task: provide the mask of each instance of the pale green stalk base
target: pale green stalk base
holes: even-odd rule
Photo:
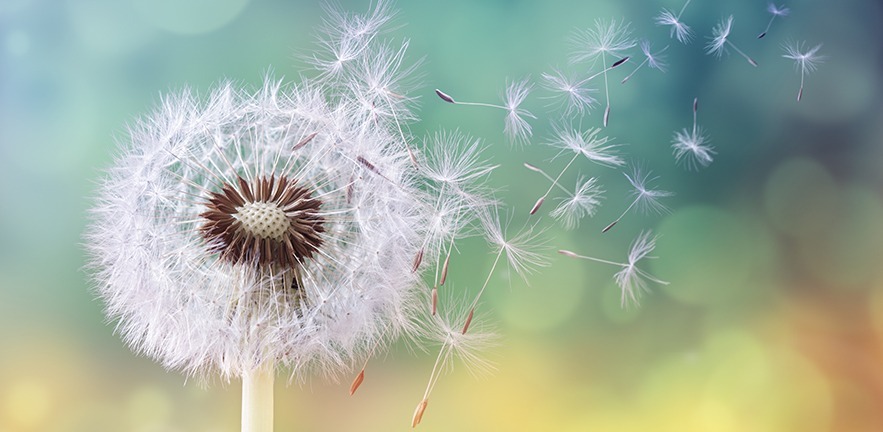
[[[274,376],[275,368],[271,365],[264,365],[242,377],[242,432],[273,432],[273,402]]]

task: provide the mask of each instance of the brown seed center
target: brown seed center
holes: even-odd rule
[[[324,217],[320,214],[321,200],[312,197],[312,191],[283,176],[277,178],[272,176],[258,178],[250,183],[238,177],[238,185],[223,184],[220,192],[213,192],[205,203],[206,209],[200,216],[205,220],[200,230],[212,251],[220,254],[221,259],[237,264],[250,263],[259,266],[277,266],[283,268],[296,268],[302,265],[316,253],[323,243],[322,234],[325,230]]]
[[[284,212],[274,203],[260,202],[249,202],[237,208],[237,213],[231,215],[241,223],[242,229],[253,235],[262,239],[272,239],[278,242],[282,242],[284,236],[291,224],[291,222]]]

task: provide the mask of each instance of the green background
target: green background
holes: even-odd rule
[[[531,145],[512,149],[502,135],[502,112],[444,104],[431,93],[437,87],[462,100],[498,102],[507,79],[534,78],[556,66],[567,66],[574,30],[588,28],[597,18],[625,20],[658,47],[669,44],[667,73],[644,69],[623,86],[618,82],[637,62],[626,63],[611,82],[612,114],[607,133],[623,144],[622,153],[661,176],[657,185],[678,195],[666,200],[670,214],[629,216],[607,235],[598,232],[628,204],[628,186],[617,170],[582,164],[579,172],[599,176],[607,192],[600,214],[569,232],[542,215],[551,264],[523,282],[496,272],[482,307],[499,330],[501,344],[485,353],[497,370],[477,379],[457,364],[436,386],[420,430],[590,431],[883,431],[883,122],[881,83],[883,10],[877,0],[793,1],[791,15],[775,22],[766,39],[755,39],[769,18],[763,1],[693,2],[682,17],[698,34],[692,45],[681,45],[651,21],[661,8],[680,9],[681,1],[464,1],[399,2],[395,29],[385,37],[411,39],[410,59],[423,58],[420,121],[410,126],[416,136],[453,128],[484,139],[500,167],[491,180],[519,223],[549,183],[520,166],[526,161],[556,172],[563,164],[547,146],[552,119],[539,86],[524,106],[538,116]],[[256,87],[267,71],[297,81],[324,14],[318,3],[297,1],[3,0],[0,4],[0,431],[238,431],[239,382],[198,384],[131,353],[114,334],[88,281],[81,238],[95,186],[125,137],[125,125],[154,108],[164,93],[189,87],[204,95],[223,78]],[[369,363],[365,384],[350,398],[348,376],[333,384],[316,377],[287,387],[282,374],[276,390],[276,430],[406,430],[435,356],[398,347]],[[638,308],[621,309],[611,267],[555,255],[559,247],[610,260],[623,260],[632,237],[647,227],[662,235],[648,269],[671,285],[654,286]],[[675,164],[669,144],[673,132],[691,124],[690,103],[700,97],[699,117],[718,153],[711,167],[692,173]],[[483,243],[472,240],[452,260],[451,287],[474,292],[494,260]],[[789,39],[821,44],[826,60],[807,80],[804,100],[796,103],[799,76],[779,45]],[[701,52],[713,25],[729,14],[736,16],[731,40],[760,62],[756,70],[733,53],[718,60]],[[367,2],[343,1],[341,8],[363,12]],[[582,126],[598,126],[603,108],[596,109]],[[577,170],[564,175],[565,186],[575,182]]]

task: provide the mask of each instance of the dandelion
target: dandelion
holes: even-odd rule
[[[560,254],[573,258],[588,260],[610,265],[621,267],[622,269],[614,275],[614,279],[621,291],[621,306],[625,307],[629,304],[637,304],[638,300],[643,293],[648,291],[648,281],[664,285],[669,283],[657,278],[638,267],[638,263],[645,258],[654,258],[650,254],[655,247],[657,237],[652,235],[652,231],[644,231],[632,242],[628,256],[627,263],[621,263],[577,254],[567,250],[559,250]]]
[[[661,54],[668,49],[668,45],[655,54],[651,52],[650,42],[647,40],[642,40],[640,43],[640,48],[645,58],[638,66],[620,82],[624,84],[639,70],[645,65],[648,65],[650,68],[659,70],[664,72],[667,67]]]
[[[577,159],[581,155],[594,162],[604,166],[620,166],[624,164],[624,160],[615,153],[615,145],[609,143],[611,138],[598,136],[601,131],[600,127],[581,132],[569,128],[555,127],[556,136],[550,145],[561,149],[561,154],[573,152],[573,156],[560,172],[556,178],[552,180],[549,188],[535,203],[530,211],[531,215],[536,213],[563,175]],[[533,166],[525,165],[530,168]]]
[[[790,59],[795,62],[795,67],[800,71],[801,79],[799,91],[798,90],[797,100],[800,101],[803,93],[805,76],[816,70],[818,66],[825,58],[817,53],[822,45],[819,44],[808,50],[804,51],[803,48],[804,42],[800,42],[788,42],[782,46],[785,51],[784,58]]]
[[[619,217],[605,227],[601,232],[607,232],[614,226],[634,207],[645,212],[655,212],[660,213],[665,211],[666,207],[658,201],[661,198],[672,196],[673,192],[649,188],[649,184],[658,179],[658,177],[651,177],[651,171],[643,173],[640,168],[634,167],[632,175],[623,173],[634,189],[631,194],[634,198],[632,202],[622,213]]]
[[[665,9],[655,18],[656,25],[671,26],[670,33],[670,37],[676,37],[679,42],[686,44],[692,39],[692,33],[691,28],[681,21],[681,17],[687,6],[690,4],[691,0],[687,0],[682,7],[679,12],[675,15],[673,11]]]
[[[631,29],[629,24],[624,22],[596,20],[595,27],[578,33],[573,37],[577,49],[572,57],[572,62],[580,62],[588,60],[596,61],[600,57],[603,66],[602,71],[604,77],[605,95],[606,106],[603,121],[604,128],[608,124],[611,107],[609,92],[607,59],[608,55],[622,57],[621,52],[634,47],[636,43],[631,37]],[[613,62],[621,64],[624,60]]]
[[[790,14],[790,9],[786,7],[782,6],[778,6],[771,2],[772,3],[768,3],[767,11],[772,15],[764,31],[759,34],[757,38],[759,39],[764,37],[768,32],[772,24],[776,17],[784,17]]]
[[[334,52],[346,51],[341,44],[364,44],[337,66],[321,63],[319,78],[291,86],[268,77],[258,90],[246,90],[224,82],[203,101],[186,91],[164,98],[161,107],[130,128],[128,141],[99,187],[86,240],[96,288],[124,341],[135,351],[188,375],[243,379],[242,431],[272,431],[273,382],[278,369],[290,371],[292,378],[304,379],[312,370],[334,377],[371,357],[399,338],[426,335],[435,323],[425,311],[428,291],[424,279],[429,269],[441,267],[441,257],[449,255],[454,241],[480,226],[479,215],[495,205],[480,184],[492,168],[480,158],[480,143],[456,136],[440,138],[448,147],[425,159],[420,169],[411,162],[418,157],[400,121],[411,118],[407,95],[397,98],[393,89],[411,69],[401,63],[407,43],[389,51],[373,38],[389,12],[381,2],[367,17],[340,16],[326,48]],[[386,52],[377,68],[368,68],[360,56]],[[350,389],[353,393],[365,380],[364,366]]]
[[[706,53],[720,57],[725,50],[727,46],[731,47],[754,67],[758,66],[757,62],[732,43],[728,38],[732,28],[733,21],[733,17],[731,14],[727,19],[720,22],[714,28],[712,38],[706,46]]]
[[[531,126],[524,118],[537,119],[534,115],[528,111],[520,107],[531,90],[532,86],[527,79],[519,81],[514,81],[507,83],[506,91],[503,96],[504,101],[503,105],[499,105],[480,102],[466,102],[458,101],[446,93],[438,89],[435,90],[437,96],[446,102],[458,105],[465,105],[489,107],[503,110],[507,112],[504,127],[504,133],[507,137],[510,143],[517,143],[526,142],[532,134],[532,130]]]
[[[672,140],[672,145],[675,158],[679,163],[683,159],[688,167],[692,169],[700,166],[705,167],[712,163],[714,151],[708,143],[708,138],[704,134],[697,122],[698,102],[698,98],[695,98],[693,105],[693,126],[691,131],[685,128],[675,134]]]

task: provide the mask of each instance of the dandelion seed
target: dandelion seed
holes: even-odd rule
[[[364,380],[365,373],[365,369],[363,368],[353,381],[350,388],[350,393],[351,397],[357,390],[361,385]]]
[[[697,121],[698,103],[698,97],[693,102],[693,126],[691,131],[685,128],[675,134],[672,140],[672,145],[675,158],[678,162],[683,161],[690,169],[694,169],[700,166],[705,168],[712,162],[713,158],[714,150],[708,143],[708,137],[704,135],[703,131],[698,125]]]
[[[672,11],[665,9],[655,18],[656,25],[671,26],[670,33],[670,37],[675,37],[680,42],[684,44],[688,43],[692,37],[692,32],[689,26],[681,21],[681,17],[687,6],[690,4],[691,0],[687,0],[676,15]]]
[[[586,88],[581,86],[582,81],[578,81],[570,77],[566,76],[559,70],[555,70],[550,73],[544,73],[541,75],[546,88],[555,93],[563,97],[561,104],[564,108],[564,115],[569,116],[574,113],[578,114],[582,114],[589,111],[597,101],[590,95],[597,90]]]
[[[600,57],[603,68],[606,106],[602,125],[606,127],[609,121],[611,106],[609,91],[608,78],[607,55],[622,57],[622,52],[635,46],[636,42],[631,37],[631,29],[629,24],[624,22],[596,20],[594,27],[576,34],[573,39],[577,48],[572,57],[572,62],[580,62],[588,60],[595,61]]]
[[[481,357],[477,353],[496,343],[496,336],[493,331],[489,330],[479,317],[474,314],[475,308],[465,309],[468,304],[462,301],[444,302],[452,305],[433,317],[433,330],[428,336],[434,341],[440,344],[440,348],[421,401],[417,406],[412,421],[412,427],[416,427],[422,420],[429,398],[443,372],[453,369],[454,359],[459,359],[472,375],[481,375],[493,369],[493,365]]]
[[[576,81],[566,76],[561,72],[557,70],[552,73],[543,73],[542,76],[547,88],[552,91],[564,96],[562,103],[565,108],[564,116],[568,116],[573,113],[582,114],[589,111],[597,101],[589,95],[597,90],[583,87],[588,82],[623,64],[629,60],[628,55],[618,60],[608,67],[601,71],[580,80]]]
[[[545,249],[543,235],[545,231],[531,226],[525,226],[516,234],[511,236],[507,234],[509,221],[504,224],[497,213],[484,213],[481,218],[482,224],[486,234],[487,240],[496,250],[496,258],[484,286],[486,286],[490,276],[496,268],[496,262],[505,254],[509,269],[513,270],[524,279],[537,268],[546,266],[548,261],[541,251]],[[482,288],[477,296],[476,303],[484,289]]]
[[[414,413],[412,419],[412,423],[411,425],[414,429],[422,420],[423,416],[428,404],[428,399],[423,399],[417,406]]]
[[[645,59],[629,74],[621,81],[622,84],[626,83],[632,76],[646,64],[651,68],[665,72],[666,66],[662,53],[668,49],[668,45],[667,45],[655,54],[651,52],[650,42],[647,40],[642,40],[640,43],[640,47]]]
[[[439,97],[440,98],[446,102],[454,104],[456,103],[454,99],[450,96],[438,89],[435,89],[435,92]]]
[[[785,51],[784,58],[790,59],[795,62],[795,68],[800,71],[801,79],[800,86],[797,97],[798,102],[802,99],[805,76],[815,71],[820,63],[824,62],[824,57],[818,54],[818,52],[822,45],[820,43],[807,51],[803,51],[804,42],[788,42],[782,46]]]
[[[706,53],[710,55],[714,55],[720,58],[727,46],[732,48],[754,67],[758,66],[757,62],[732,43],[728,38],[732,28],[733,21],[733,16],[731,15],[725,20],[723,20],[714,27],[711,39],[706,46]]]
[[[665,211],[666,207],[659,202],[660,198],[672,196],[672,192],[655,189],[649,189],[648,185],[659,178],[657,177],[650,177],[651,173],[650,171],[643,173],[640,168],[635,167],[631,176],[627,173],[623,173],[634,188],[631,194],[634,198],[631,204],[625,209],[621,215],[603,229],[602,232],[607,232],[621,220],[633,207],[637,207],[640,211],[647,212],[655,212],[660,213]]]
[[[561,221],[563,226],[567,229],[572,229],[577,227],[581,219],[585,217],[590,217],[594,215],[599,205],[602,198],[603,190],[597,183],[597,179],[593,177],[589,178],[582,177],[578,179],[574,192],[567,198],[563,200],[555,210],[550,213],[551,216]]]
[[[790,9],[784,6],[778,6],[771,2],[772,3],[768,3],[767,11],[772,15],[764,31],[759,34],[757,38],[759,39],[764,37],[768,32],[772,24],[776,17],[784,17],[790,14]]]
[[[554,130],[554,137],[548,145],[560,149],[562,154],[572,152],[576,155],[582,155],[592,162],[603,166],[610,167],[622,166],[625,162],[616,152],[617,145],[612,144],[613,138],[605,136],[599,136],[603,129],[597,128],[590,128],[583,132],[571,128],[560,126],[553,126]]]
[[[525,118],[537,119],[534,115],[528,111],[520,107],[532,89],[532,84],[530,84],[528,78],[520,81],[514,81],[507,83],[506,90],[503,96],[504,103],[501,105],[479,102],[465,102],[457,101],[452,97],[443,91],[436,89],[435,92],[440,98],[446,102],[458,105],[480,106],[494,108],[503,110],[507,112],[504,124],[504,133],[507,137],[510,143],[514,144],[527,142],[532,133],[532,128]]]
[[[530,213],[535,214],[551,192],[554,187],[558,186],[558,182],[563,175],[581,154],[595,163],[605,166],[621,166],[625,161],[614,152],[615,145],[609,144],[610,139],[606,137],[599,137],[600,128],[590,129],[582,133],[573,129],[555,126],[556,138],[549,144],[562,150],[560,154],[572,151],[574,155],[560,172],[556,178],[552,179],[538,168],[525,164],[528,168],[541,173],[552,181],[549,188],[536,202]]]
[[[302,139],[296,144],[292,148],[293,152],[298,150],[310,142],[318,133],[319,132],[313,132]]]
[[[306,57],[307,61],[320,71],[319,81],[336,82],[343,77],[354,62],[366,54],[367,50],[373,46],[376,38],[393,18],[395,14],[388,1],[380,0],[375,3],[372,11],[368,14],[351,14],[332,6],[326,6],[325,11],[328,18],[324,19],[320,27],[319,52]]]
[[[417,164],[416,155],[408,144],[410,140],[406,137],[401,121],[414,119],[409,109],[409,105],[413,102],[412,98],[406,96],[413,85],[410,81],[420,63],[405,64],[404,59],[410,43],[406,39],[397,48],[387,45],[379,45],[375,48],[365,48],[366,52],[355,61],[352,72],[348,74],[346,84],[366,111],[370,112],[375,116],[381,116],[391,118],[395,125],[402,143],[405,147],[413,164]]]
[[[455,193],[475,202],[490,201],[489,197],[493,192],[486,187],[486,181],[490,175],[499,165],[491,165],[482,153],[483,146],[482,141],[456,131],[448,131],[435,134],[424,140],[424,146],[427,150],[425,167],[422,168],[426,177],[438,184],[443,190],[439,193]]]
[[[654,250],[657,237],[653,236],[651,231],[643,231],[633,242],[629,251],[627,264],[577,254],[571,251],[559,250],[560,254],[573,258],[588,260],[610,265],[622,267],[622,269],[614,275],[614,279],[621,291],[621,306],[625,307],[629,304],[637,304],[641,294],[648,291],[648,281],[664,285],[669,283],[655,277],[638,267],[638,263],[645,258],[654,258],[648,255]]]

